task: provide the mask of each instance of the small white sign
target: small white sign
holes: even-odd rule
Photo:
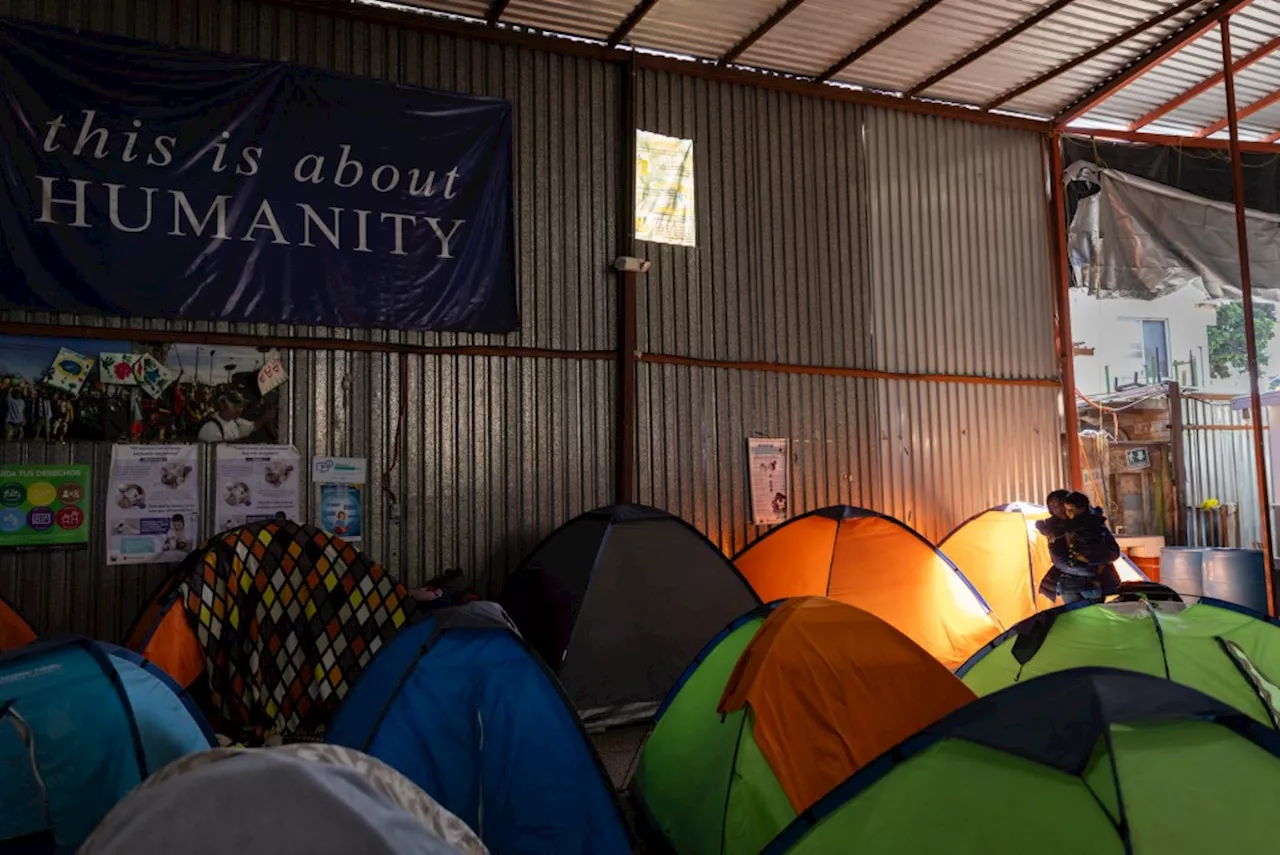
[[[789,440],[785,438],[749,438],[748,443],[748,458],[751,492],[753,520],[755,525],[773,525],[785,522],[789,517],[788,478]]]

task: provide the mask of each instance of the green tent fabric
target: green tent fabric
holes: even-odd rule
[[[645,818],[667,845],[681,855],[757,855],[780,832],[839,783],[904,738],[977,699],[950,671],[905,635],[870,613],[825,597],[800,597],[761,607],[736,621],[704,650],[672,692],[642,753],[632,788]]]
[[[1080,603],[1045,612],[1020,623],[974,656],[956,673],[980,697],[1040,675],[1086,666],[1113,667],[1171,679],[1224,702],[1265,724],[1277,726],[1277,683],[1280,679],[1280,626],[1261,615],[1224,602],[1205,599],[1195,603],[1141,601],[1100,604]]]
[[[1271,851],[1275,844],[1273,806],[1280,797],[1280,735],[1206,695],[1164,679],[1112,669],[1090,668],[1061,672],[1022,683],[963,707],[856,774],[784,831],[765,849],[765,855],[827,855],[831,853],[946,853],[950,855],[998,855],[1027,852],[1102,855]]]
[[[747,707],[721,717],[716,708],[738,659],[764,623],[769,609],[763,608],[739,618],[706,647],[668,697],[637,768],[632,786],[649,818],[662,817],[662,833],[680,855],[729,852],[758,852],[796,817],[794,811],[751,736]],[[749,785],[730,787],[736,770],[737,777]],[[680,775],[665,775],[669,769],[681,769]]]

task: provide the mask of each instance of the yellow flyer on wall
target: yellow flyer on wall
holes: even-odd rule
[[[693,141],[669,137],[645,131],[637,131],[636,146],[636,239],[645,241],[694,247],[696,234]]]

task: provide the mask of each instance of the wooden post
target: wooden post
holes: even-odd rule
[[[1074,346],[1071,323],[1069,294],[1070,278],[1067,245],[1066,207],[1063,189],[1064,171],[1059,137],[1052,135],[1048,138],[1049,200],[1048,226],[1055,298],[1057,343],[1061,384],[1068,476],[1072,489],[1078,491],[1083,488],[1083,471],[1079,432],[1079,420],[1076,402],[1076,386],[1074,370]]]
[[[1225,16],[1220,23],[1225,89],[1235,203],[1235,212],[1248,369],[1249,376],[1255,463],[1259,504],[1261,540],[1265,563],[1269,615],[1276,616],[1275,559],[1272,544],[1271,512],[1266,464],[1266,443],[1261,396],[1248,239],[1243,170],[1239,142],[1238,112],[1236,104],[1229,18]]]
[[[617,396],[615,416],[615,502],[619,504],[635,502],[635,453],[637,410],[636,378],[637,302],[637,271],[623,270],[618,272],[619,284],[616,347]],[[621,208],[619,215],[618,234],[619,257],[629,257],[635,254],[635,192],[636,134],[638,111],[636,62],[633,53],[631,61],[621,72],[620,172]]]
[[[1171,467],[1173,480],[1174,518],[1174,535],[1175,545],[1187,545],[1187,516],[1185,482],[1185,459],[1184,428],[1182,408],[1182,395],[1179,382],[1171,382],[1168,386]]]

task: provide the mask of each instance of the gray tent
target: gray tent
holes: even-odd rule
[[[567,693],[588,726],[603,727],[649,720],[674,684],[700,650],[729,622],[760,604],[757,596],[729,560],[695,528],[666,512],[638,505],[621,505],[592,511],[570,521],[547,538],[512,576],[503,593],[502,604],[527,641],[557,673]]]

